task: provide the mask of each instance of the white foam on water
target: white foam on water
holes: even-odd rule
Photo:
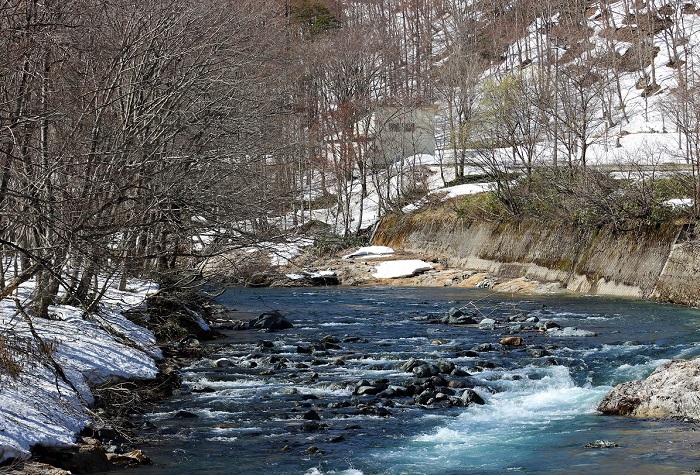
[[[205,439],[208,441],[215,442],[234,442],[238,440],[238,437],[213,437]]]
[[[445,469],[463,468],[466,473],[479,473],[479,466],[485,471],[499,469],[503,470],[520,464],[519,458],[526,457],[527,452],[535,453],[543,438],[576,430],[569,422],[580,416],[594,414],[597,405],[610,388],[606,387],[576,387],[567,368],[559,366],[544,368],[526,367],[521,374],[539,371],[538,379],[502,380],[509,390],[494,394],[479,388],[474,388],[486,401],[485,405],[468,407],[457,418],[423,418],[423,422],[433,428],[407,441],[400,449],[377,455],[395,464],[421,467],[429,461],[433,466]],[[487,459],[487,465],[480,466]],[[496,452],[500,457],[493,457]]]
[[[367,323],[363,322],[332,322],[328,323],[321,323],[317,325],[320,327],[327,327],[346,326],[357,326],[364,325]]]
[[[322,471],[315,467],[311,468],[305,472],[305,475],[365,475],[361,470],[354,469],[350,469],[339,471],[332,470],[328,471]]]
[[[629,364],[623,364],[614,370],[614,376],[621,381],[626,381],[644,379],[655,369],[659,366],[669,361],[669,359],[658,359],[654,360],[651,360],[645,363],[633,365]]]
[[[700,343],[696,343],[688,347],[683,347],[673,359],[692,359],[696,357],[700,356]]]

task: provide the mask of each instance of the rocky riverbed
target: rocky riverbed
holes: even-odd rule
[[[259,473],[260,469],[305,473],[315,466],[321,473],[348,470],[348,461],[360,473],[385,470],[387,465],[429,474],[469,466],[496,449],[504,455],[498,466],[477,473],[498,473],[521,465],[542,474],[557,467],[539,466],[543,446],[559,447],[559,459],[589,457],[609,467],[625,456],[665,447],[659,426],[651,432],[649,422],[625,424],[625,419],[596,416],[596,407],[614,383],[632,379],[657,363],[693,351],[692,335],[683,327],[634,324],[649,311],[643,302],[625,302],[612,309],[599,300],[566,299],[560,296],[530,300],[501,300],[492,292],[454,288],[344,288],[332,289],[231,289],[238,312],[254,317],[254,307],[280,308],[292,327],[269,333],[269,327],[221,321],[219,325],[228,339],[213,343],[211,355],[183,369],[184,386],[169,402],[142,420],[152,441],[146,448],[155,465],[140,469],[145,474],[165,474],[175,466],[221,474],[227,473],[227,453],[236,454],[237,473]],[[663,467],[665,463],[642,458],[631,463],[642,470]],[[537,451],[506,441],[539,439]],[[668,437],[677,440],[684,428],[667,424]],[[575,442],[559,439],[577,426]],[[472,295],[474,301],[459,301],[459,295]],[[426,449],[433,456],[421,460],[419,454]],[[448,457],[446,447],[458,450]],[[652,443],[650,433],[662,437]]]

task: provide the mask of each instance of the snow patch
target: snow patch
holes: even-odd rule
[[[376,271],[372,276],[379,279],[388,279],[393,278],[408,277],[433,269],[433,265],[421,260],[397,260],[382,262],[376,266]]]
[[[343,259],[349,259],[358,257],[363,258],[379,257],[394,254],[394,249],[386,246],[367,246],[360,248],[356,251],[350,254],[343,256]]]
[[[13,458],[29,458],[32,445],[69,446],[75,442],[75,436],[91,421],[86,408],[94,401],[88,385],[98,384],[114,379],[153,379],[158,371],[154,359],[163,358],[153,333],[129,321],[121,312],[127,308],[140,305],[149,291],[155,290],[155,286],[142,282],[133,281],[129,285],[136,292],[121,292],[114,288],[109,289],[105,297],[107,304],[93,314],[85,315],[82,309],[65,305],[49,307],[54,320],[31,319],[32,325],[38,337],[56,347],[51,359],[62,368],[66,380],[57,375],[52,362],[28,360],[18,380],[12,380],[4,374],[0,375],[0,462]],[[31,330],[28,322],[19,313],[12,298],[0,301],[0,331],[8,337],[31,339]],[[26,301],[34,288],[34,282],[27,282],[17,290],[16,297],[19,302]]]

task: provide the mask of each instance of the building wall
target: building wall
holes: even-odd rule
[[[387,166],[407,157],[418,154],[434,155],[436,146],[435,139],[435,109],[431,107],[421,108],[409,108],[385,107],[376,112],[372,134],[374,138],[374,144],[371,154],[371,164],[380,167]]]

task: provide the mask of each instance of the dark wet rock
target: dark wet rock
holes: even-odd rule
[[[303,419],[307,420],[320,421],[321,419],[320,415],[314,410],[310,410],[303,414]]]
[[[612,389],[599,404],[597,409],[603,414],[629,416],[644,418],[672,418],[696,420],[700,419],[700,361],[673,360],[659,366],[647,379],[640,381],[633,381],[621,384]]]
[[[383,390],[374,386],[357,386],[353,392],[353,394],[360,396],[365,396],[376,395],[378,394]]]
[[[423,405],[428,405],[429,402],[435,398],[436,393],[432,391],[425,390],[419,394],[414,397],[414,401],[418,404]]]
[[[435,376],[430,377],[430,383],[433,387],[448,386],[448,381],[443,377],[439,375]]]
[[[413,395],[414,388],[412,387],[398,386],[394,385],[390,385],[388,388],[376,395],[379,397],[386,398],[409,397]]]
[[[97,445],[70,446],[68,447],[51,447],[39,445],[32,446],[32,457],[33,459],[76,474],[89,473],[105,472],[111,469],[112,467],[103,448]]]
[[[333,343],[335,344],[340,343],[340,340],[337,338],[331,335],[327,335],[320,340],[321,343]]]
[[[465,377],[470,375],[469,373],[459,368],[455,368],[450,374],[451,376],[456,377]]]
[[[199,417],[198,415],[192,412],[184,410],[181,410],[176,412],[175,417],[180,418],[195,418]]]
[[[462,388],[466,388],[469,386],[465,381],[457,380],[453,380],[449,381],[448,386],[450,388],[454,388],[458,389]]]
[[[456,394],[454,390],[453,390],[448,387],[442,387],[440,390],[440,391],[437,396],[438,396],[438,399],[443,399],[445,398],[440,398],[439,395],[442,394],[446,396],[453,396]]]
[[[453,307],[448,311],[446,315],[442,317],[441,322],[446,324],[457,325],[469,325],[477,323],[473,313],[468,313],[461,309]]]
[[[279,311],[272,311],[270,312],[265,312],[258,316],[256,319],[252,320],[246,324],[244,329],[255,329],[270,332],[293,328],[293,324],[286,319]]]
[[[271,341],[266,340],[257,345],[257,350],[263,352],[268,352],[268,353],[274,349],[274,343]]]
[[[584,448],[590,448],[601,449],[614,448],[619,447],[619,444],[610,441],[604,440],[595,440],[584,445]]]
[[[332,443],[339,443],[345,441],[345,438],[341,435],[333,437],[332,437],[327,440],[327,442]]]
[[[354,337],[350,336],[352,337],[344,337],[342,340],[343,343],[367,343],[370,341],[365,338],[358,337]]]
[[[323,454],[322,450],[315,446],[311,446],[304,450],[304,453],[314,455],[319,455]]]
[[[216,392],[216,389],[212,387],[208,386],[202,386],[196,385],[198,386],[194,386],[191,388],[191,392],[196,393],[212,393]]]
[[[551,355],[550,354],[546,349],[538,347],[533,347],[528,350],[529,355],[534,358],[541,358],[547,356]]]
[[[429,363],[424,363],[413,368],[412,371],[415,376],[421,378],[425,378],[438,375],[441,371],[437,365]]]
[[[311,354],[313,353],[313,349],[310,347],[305,347],[300,345],[296,347],[296,353],[299,354]]]
[[[476,351],[472,350],[459,350],[455,353],[457,357],[478,357],[479,355],[480,354]]]
[[[426,362],[422,360],[414,358],[411,358],[399,366],[399,370],[406,372],[412,372],[414,368],[420,365],[425,364],[426,364]]]
[[[495,351],[496,348],[490,343],[483,343],[478,345],[473,349],[476,351],[480,353],[482,352],[486,352]]]
[[[370,382],[363,380],[358,383],[355,388],[353,392],[354,395],[363,396],[377,395],[388,388],[388,384],[384,382]]]
[[[356,407],[356,413],[362,415],[371,415],[383,417],[387,417],[392,415],[391,411],[390,411],[385,407],[377,405],[369,404],[358,404]]]
[[[492,369],[496,368],[496,364],[490,361],[486,360],[478,360],[473,363],[475,367],[482,369]]]
[[[318,421],[312,420],[305,421],[300,427],[300,430],[306,432],[314,432],[320,430],[325,429],[329,426]]]
[[[436,365],[438,369],[441,374],[450,374],[455,368],[455,364],[449,361],[443,360],[439,360],[436,364]]]
[[[341,346],[335,343],[329,342],[322,342],[320,348],[324,350],[336,350],[341,349]]]
[[[473,404],[482,405],[486,403],[481,396],[472,389],[465,389],[461,396],[462,403],[466,406]]]
[[[560,325],[555,322],[550,320],[545,320],[540,326],[541,329],[548,330],[553,329],[560,328]]]

